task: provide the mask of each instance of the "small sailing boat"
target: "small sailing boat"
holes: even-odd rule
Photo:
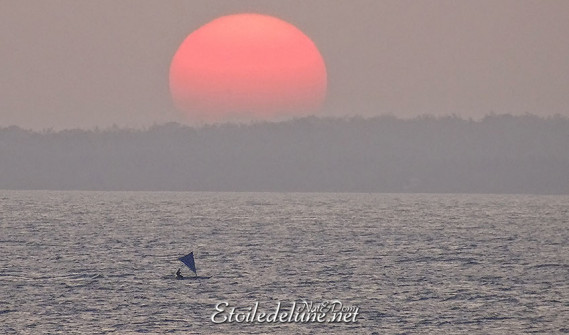
[[[189,252],[191,253],[177,259],[181,261],[181,262],[185,264],[191,271],[195,273],[195,277],[189,277],[185,278],[185,277],[181,275],[180,270],[176,273],[176,278],[181,280],[184,279],[208,279],[212,277],[198,276],[197,274],[197,270],[195,264],[194,256],[193,252]]]

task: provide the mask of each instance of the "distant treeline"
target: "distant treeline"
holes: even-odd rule
[[[15,127],[0,128],[0,189],[119,190],[246,191],[381,192],[529,193],[569,194],[569,119],[560,116],[545,118],[534,116],[491,115],[477,121],[454,117],[423,117],[405,120],[391,117],[335,119],[311,117],[275,123],[260,123],[245,125],[226,124],[193,128],[173,123],[155,126],[142,130],[117,129],[99,130],[75,130],[34,132]]]

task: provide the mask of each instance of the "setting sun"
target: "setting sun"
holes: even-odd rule
[[[274,17],[256,14],[238,14],[218,18],[197,29],[186,38],[173,57],[170,68],[170,90],[176,107],[185,113],[192,120],[212,121],[261,119],[268,120],[286,117],[310,115],[316,112],[326,96],[327,80],[326,68],[322,56],[311,39],[293,25]]]

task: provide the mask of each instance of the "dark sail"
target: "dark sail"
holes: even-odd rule
[[[197,275],[194,258],[193,252],[192,252],[187,255],[179,258],[179,260],[189,267],[191,271],[192,271]]]

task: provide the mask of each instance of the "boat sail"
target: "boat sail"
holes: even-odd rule
[[[190,268],[190,270],[194,272],[197,277],[197,272],[196,268],[195,263],[193,252],[190,252],[188,255],[178,258],[180,261]]]

